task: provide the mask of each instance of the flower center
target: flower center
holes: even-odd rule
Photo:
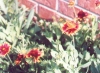
[[[68,29],[75,28],[75,25],[73,23],[69,22],[67,22],[68,24],[67,23]]]
[[[2,51],[6,50],[4,49],[6,48],[2,48]]]

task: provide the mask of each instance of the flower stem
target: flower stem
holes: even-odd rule
[[[35,73],[37,73],[37,65],[38,64],[34,63],[35,71]]]
[[[75,7],[73,7],[73,11],[76,18],[77,17],[77,13],[76,12]]]
[[[11,59],[7,53],[7,56],[11,64],[14,66],[14,65]]]
[[[72,43],[75,48],[75,39],[73,35],[72,37]]]

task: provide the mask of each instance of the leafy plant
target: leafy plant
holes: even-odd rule
[[[5,73],[98,73],[100,72],[99,68],[100,64],[99,58],[100,50],[100,37],[98,37],[96,36],[100,34],[100,30],[98,28],[98,21],[96,17],[87,13],[83,11],[79,11],[78,14],[74,11],[76,17],[73,20],[67,21],[66,20],[61,18],[62,21],[52,21],[52,22],[41,19],[34,11],[34,9],[29,10],[24,6],[19,6],[17,0],[1,0],[0,8],[1,6],[0,15],[0,62],[0,72]],[[72,6],[74,10],[74,3]],[[71,5],[70,2],[69,5]]]

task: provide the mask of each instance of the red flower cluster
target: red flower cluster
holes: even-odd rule
[[[90,14],[81,10],[82,11],[79,11],[77,15],[79,17],[76,18],[76,22],[79,23],[89,23],[91,20],[90,16],[92,16]]]
[[[79,11],[77,15],[78,15],[78,18],[82,19],[88,15],[86,12],[80,11]]]
[[[62,29],[63,32],[68,35],[72,35],[76,33],[79,29],[79,24],[72,22],[74,21],[68,21],[70,22],[65,22],[67,23],[63,24]]]
[[[21,61],[26,57],[22,54],[18,54],[16,61],[15,59],[15,64],[18,65],[22,62]]]
[[[26,58],[33,58],[34,62],[35,63],[39,62],[40,56],[41,58],[44,54],[43,51],[36,48],[35,48],[31,50],[26,54],[25,55],[23,54],[18,54],[16,61],[15,59],[15,64],[18,65]],[[26,60],[25,63],[27,63]]]
[[[4,57],[5,55],[9,53],[11,46],[7,43],[3,43],[5,44],[0,45],[0,56]]]
[[[40,56],[41,58],[44,54],[43,51],[36,48],[35,48],[31,50],[30,50],[28,54],[27,53],[27,57],[32,57],[34,59],[34,63],[39,62]]]

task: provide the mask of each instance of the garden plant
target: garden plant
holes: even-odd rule
[[[85,12],[81,10],[77,13],[75,11],[74,6],[74,2],[69,2],[69,7],[73,7],[72,8],[74,12],[75,16],[73,20],[69,20],[65,19],[62,17],[58,19],[53,19],[53,21],[48,21],[39,17],[34,11],[34,7],[30,10],[23,5],[19,5],[18,1],[16,0],[0,0],[0,73],[100,73],[100,30],[98,27],[98,23],[100,23],[100,20],[95,16],[91,14]],[[96,2],[97,8],[99,8],[100,6],[100,1]]]

